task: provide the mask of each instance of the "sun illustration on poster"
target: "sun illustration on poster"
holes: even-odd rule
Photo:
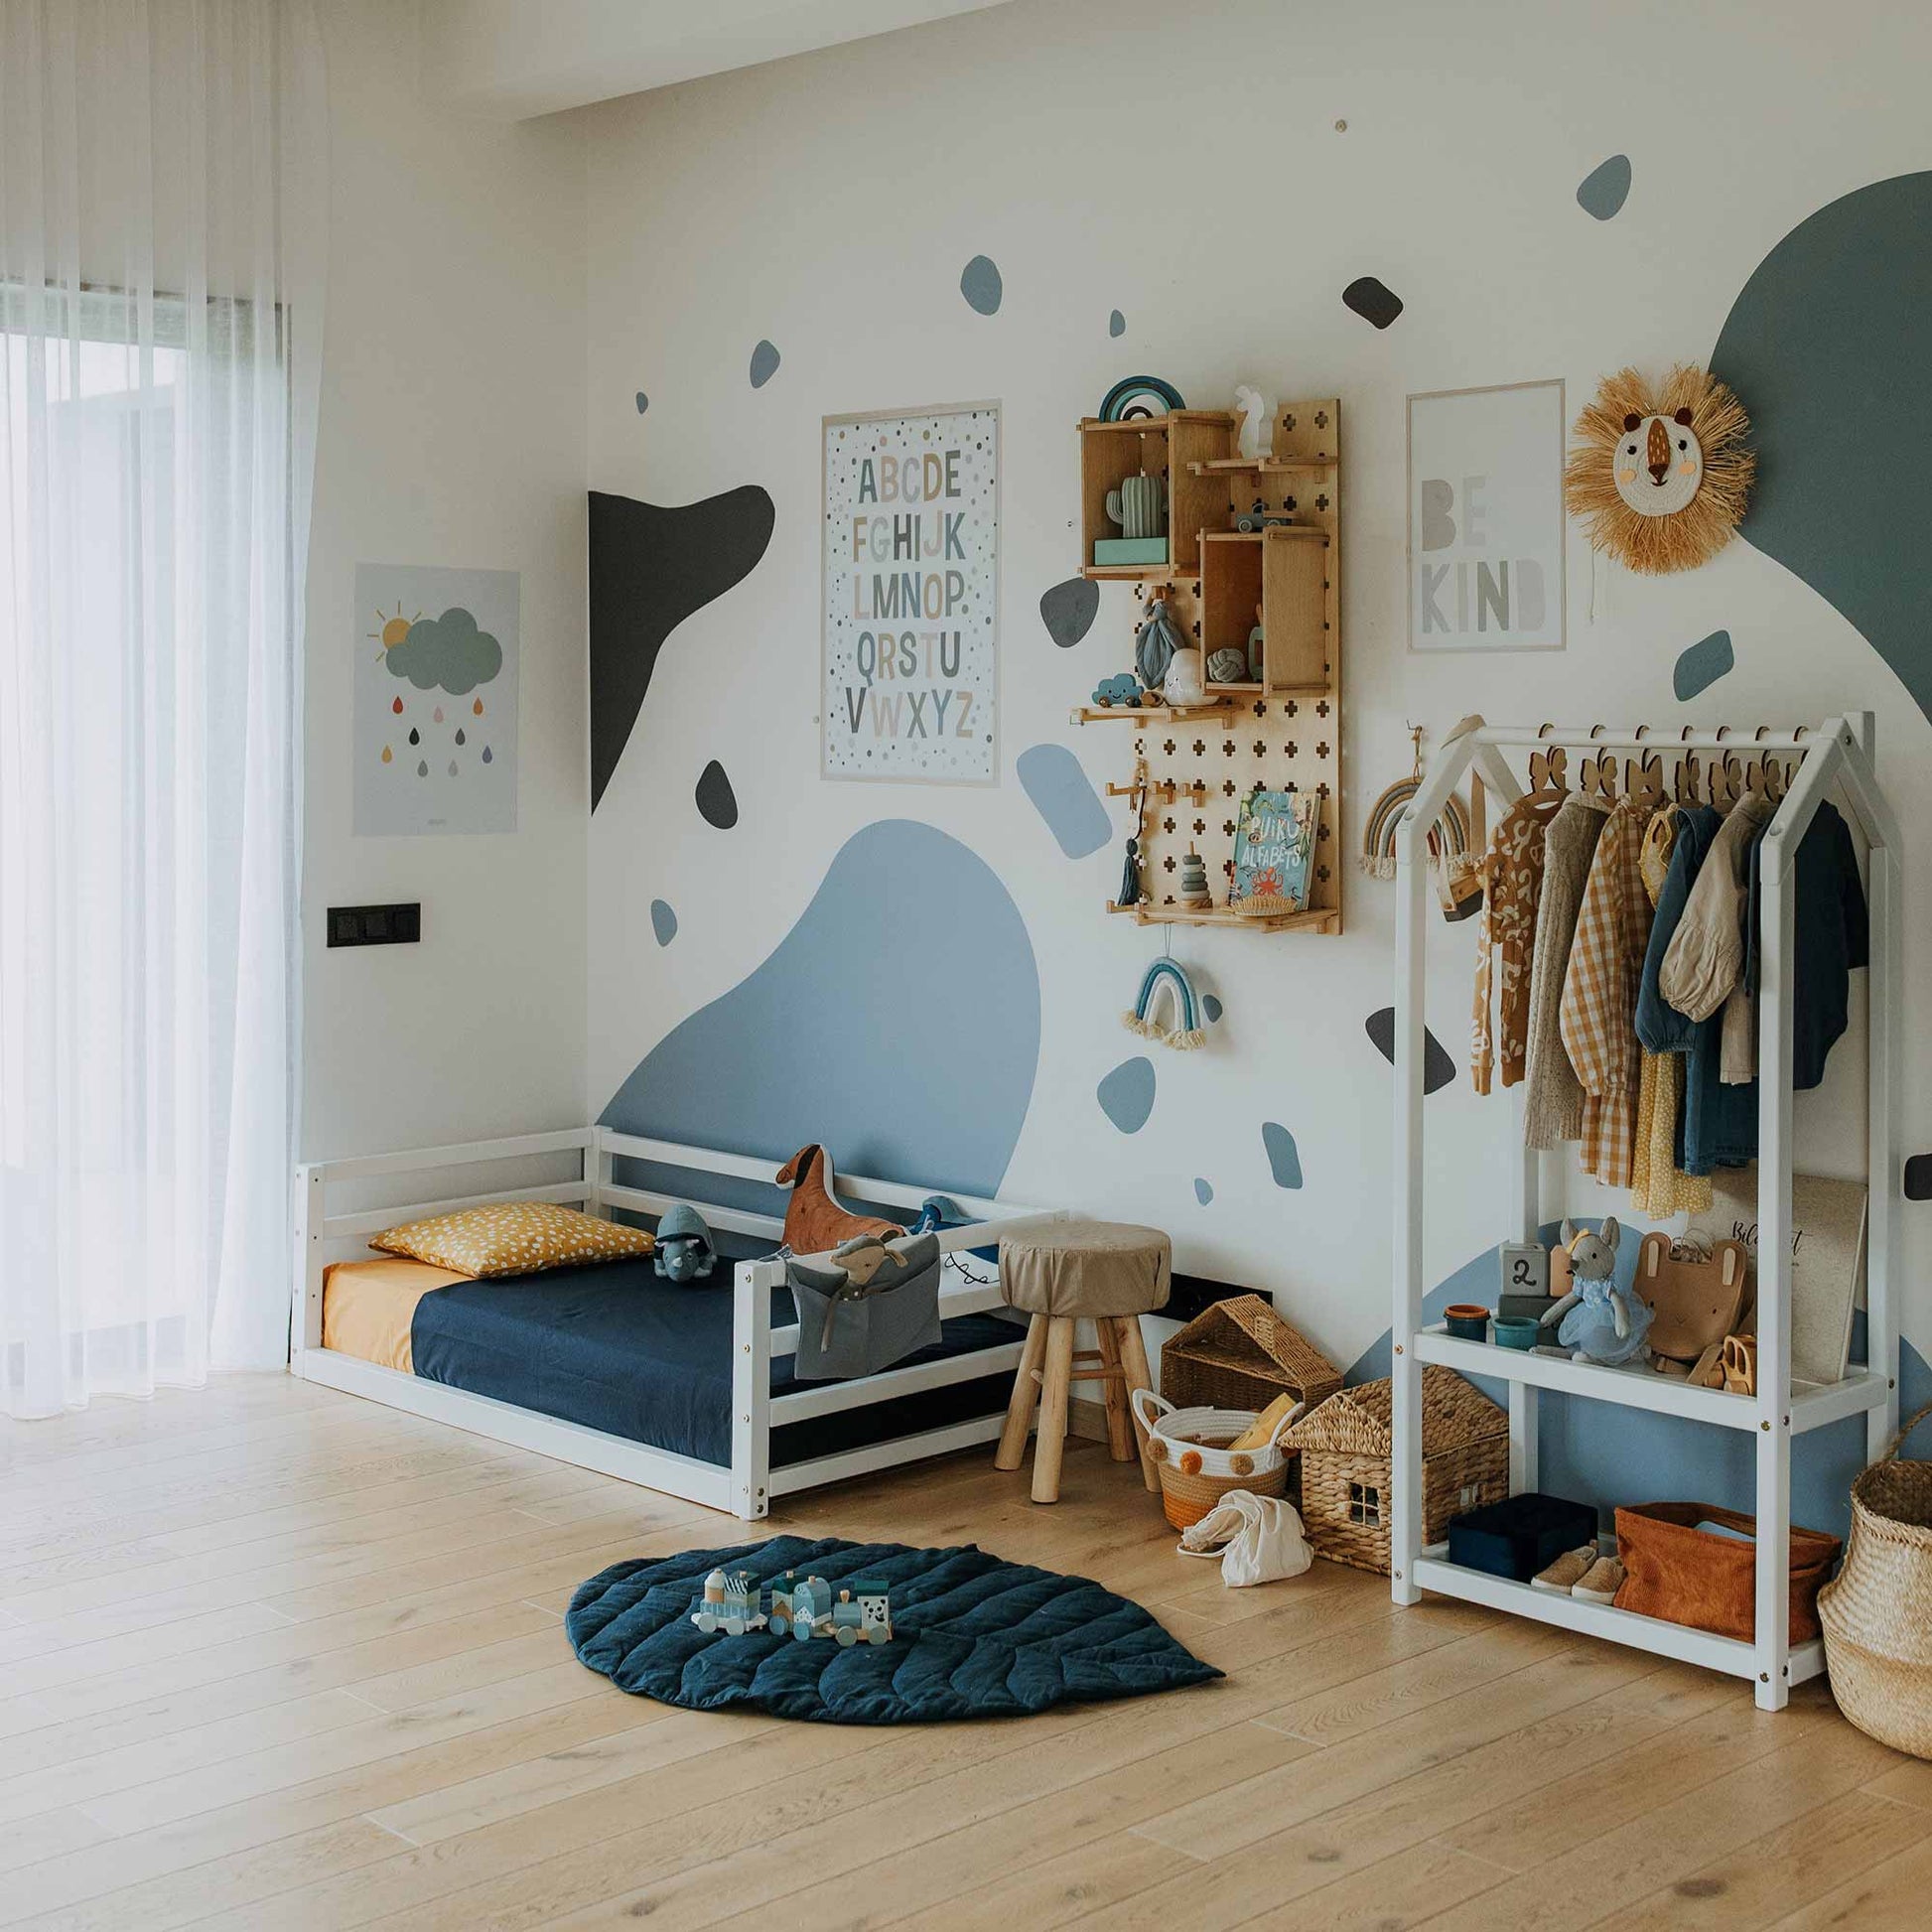
[[[402,615],[402,605],[399,600],[394,616],[388,616],[379,608],[374,612],[379,630],[367,634],[370,639],[379,642],[381,649],[378,653],[378,659],[407,639],[412,624],[420,620],[423,614],[419,611],[414,619],[405,619]]]

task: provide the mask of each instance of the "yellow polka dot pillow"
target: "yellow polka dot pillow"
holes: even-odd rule
[[[480,1279],[522,1275],[650,1254],[654,1246],[651,1234],[557,1204],[537,1201],[510,1201],[485,1204],[391,1228],[371,1238],[370,1247]]]

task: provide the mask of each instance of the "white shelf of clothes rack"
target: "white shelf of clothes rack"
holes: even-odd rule
[[[1761,1709],[1782,1709],[1792,1686],[1824,1670],[1821,1644],[1789,1644],[1790,1458],[1793,1436],[1863,1412],[1869,1456],[1879,1455],[1897,1425],[1895,1110],[1901,911],[1899,829],[1873,773],[1874,716],[1867,712],[1786,732],[1691,731],[1663,742],[1643,729],[1468,726],[1439,750],[1397,829],[1396,1156],[1393,1326],[1392,1595],[1406,1605],[1431,1590],[1749,1679]],[[1760,860],[1757,1393],[1750,1397],[1698,1388],[1645,1371],[1601,1367],[1455,1338],[1424,1322],[1424,1062],[1428,879],[1425,834],[1472,766],[1506,805],[1524,792],[1507,756],[1556,745],[1584,754],[1706,751],[1775,755],[1793,765],[1788,786],[1764,834]],[[1448,1563],[1445,1546],[1422,1545],[1422,1367],[1429,1362],[1508,1382],[1511,1491],[1536,1487],[1538,1391],[1546,1389],[1749,1432],[1755,1437],[1755,1638],[1747,1643],[1511,1583]],[[1791,872],[1799,843],[1823,800],[1836,794],[1867,850],[1867,1359],[1837,1384],[1792,1384],[1790,1274],[1794,897]],[[1508,1164],[1508,1239],[1536,1240],[1541,1223],[1540,1159],[1517,1135]]]

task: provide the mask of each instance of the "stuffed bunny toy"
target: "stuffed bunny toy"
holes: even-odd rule
[[[1613,1282],[1619,1232],[1615,1217],[1605,1217],[1598,1232],[1578,1228],[1567,1218],[1562,1225],[1562,1241],[1571,1258],[1575,1287],[1540,1318],[1545,1330],[1559,1323],[1557,1339],[1579,1361],[1614,1366],[1647,1356],[1646,1337],[1655,1313],[1634,1288],[1621,1288]]]

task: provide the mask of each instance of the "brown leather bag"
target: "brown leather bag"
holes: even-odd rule
[[[1686,1363],[1697,1363],[1704,1352],[1737,1330],[1747,1291],[1748,1265],[1746,1250],[1737,1240],[1719,1240],[1710,1261],[1672,1260],[1670,1236],[1653,1230],[1642,1238],[1633,1286],[1655,1313],[1646,1341],[1653,1353]]]
[[[1694,1502],[1665,1502],[1615,1510],[1618,1553],[1627,1574],[1615,1596],[1615,1607],[1662,1618],[1745,1641],[1754,1640],[1756,1544],[1698,1530],[1696,1524],[1709,1521],[1755,1536],[1753,1516]],[[1838,1538],[1792,1525],[1790,1534],[1789,1640],[1795,1645],[1820,1635],[1816,1597],[1841,1550]]]

